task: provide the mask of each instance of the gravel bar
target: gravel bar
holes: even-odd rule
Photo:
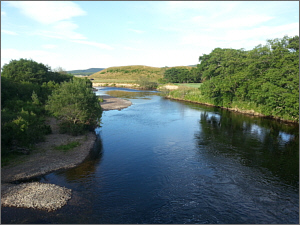
[[[71,200],[71,189],[69,189],[52,184],[41,183],[37,182],[33,182],[31,183],[25,183],[11,187],[7,191],[1,198],[1,202],[2,206],[31,208],[50,211],[53,211],[58,209],[65,205],[70,198]]]

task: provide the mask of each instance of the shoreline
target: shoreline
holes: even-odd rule
[[[169,96],[163,96],[164,98],[174,100],[186,102],[195,103],[197,104],[209,106],[219,108],[230,111],[247,115],[253,116],[260,117],[268,119],[276,120],[277,121],[286,123],[291,124],[298,124],[300,123],[295,121],[283,119],[278,117],[271,116],[267,116],[260,113],[258,113],[253,110],[244,110],[237,108],[228,108],[214,105],[209,103],[205,103],[189,100],[182,99]]]
[[[59,134],[58,121],[52,117],[47,119],[46,123],[51,126],[52,134],[45,135],[45,141],[35,144],[35,149],[28,155],[24,155],[14,162],[12,162],[8,165],[1,168],[1,207],[15,207],[30,208],[51,211],[56,210],[67,204],[68,200],[72,199],[72,190],[57,185],[37,182],[28,182],[22,183],[22,181],[29,181],[44,175],[51,173],[55,171],[67,169],[75,167],[82,163],[88,156],[95,143],[97,137],[95,132],[93,131],[83,135],[73,136],[66,134]],[[113,110],[120,110],[129,107],[132,103],[131,101],[110,96],[104,96],[104,102],[99,103],[104,111]],[[56,150],[55,147],[72,142],[79,141],[80,145],[66,152]]]
[[[16,162],[12,162],[8,165],[1,168],[1,207],[17,207],[39,209],[41,210],[52,211],[56,210],[67,204],[68,200],[70,200],[72,195],[72,190],[67,188],[52,184],[36,182],[32,182],[34,179],[58,170],[67,169],[75,167],[82,163],[89,154],[94,145],[96,138],[95,132],[89,132],[86,134],[78,136],[73,136],[65,134],[59,134],[58,130],[57,120],[53,118],[48,118],[47,123],[49,123],[52,129],[52,134],[46,135],[44,142],[40,142],[35,145],[35,149],[28,155],[21,156]],[[69,143],[74,141],[78,141],[80,145],[66,152],[56,150],[55,147],[64,144]],[[22,181],[30,181],[28,182],[21,183]]]

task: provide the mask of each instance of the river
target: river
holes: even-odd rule
[[[74,195],[67,205],[56,211],[50,213],[32,209],[6,208],[2,212],[2,223],[81,223],[128,224],[141,223],[156,224],[161,223],[192,224],[196,223],[225,224],[233,223],[244,224],[262,223],[269,224],[299,223],[299,127],[264,118],[249,116],[207,106],[164,99],[155,92],[149,92],[120,88],[99,87],[97,95],[105,94],[128,99],[134,103],[129,107],[120,111],[116,110],[103,112],[101,127],[96,129],[98,138],[94,148],[88,158],[80,165],[74,168],[49,174],[38,178],[39,182],[52,183],[72,189]]]

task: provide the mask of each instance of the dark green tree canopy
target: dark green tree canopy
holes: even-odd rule
[[[168,82],[177,83],[193,83],[200,82],[201,80],[201,76],[197,68],[192,68],[191,70],[184,68],[173,68],[165,70],[164,75],[164,79],[168,81]]]
[[[209,54],[198,57],[201,62],[198,67],[205,81],[200,88],[202,94],[211,98],[216,105],[226,107],[233,107],[232,103],[235,101],[244,101],[254,103],[261,108],[264,115],[275,116],[292,120],[299,121],[299,36],[292,37],[284,36],[283,38],[269,39],[265,45],[259,45],[250,51],[216,48]]]
[[[72,79],[72,75],[66,74],[62,74],[58,72],[53,72],[50,67],[45,65],[41,63],[38,63],[30,59],[25,59],[21,58],[20,60],[11,60],[9,64],[6,64],[3,66],[1,76],[8,78],[14,81],[22,82],[28,82],[40,84],[51,81],[58,82],[62,82],[66,80]]]
[[[46,109],[50,111],[54,116],[61,120],[63,124],[68,124],[69,128],[79,127],[83,129],[88,128],[94,129],[99,124],[102,113],[102,111],[98,97],[93,93],[91,86],[91,82],[86,79],[74,78],[72,81],[66,82],[61,83],[60,87],[53,92],[48,101],[46,105]]]

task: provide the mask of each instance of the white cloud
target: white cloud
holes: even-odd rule
[[[19,1],[15,2],[11,1],[13,2],[8,2],[8,4],[19,9],[25,15],[44,25],[47,25],[44,30],[33,31],[34,35],[41,35],[47,37],[68,40],[85,39],[87,38],[83,35],[74,31],[79,27],[75,23],[69,20],[73,17],[77,16],[86,15],[86,12],[84,11],[75,3],[67,1]]]
[[[233,30],[224,35],[224,38],[230,40],[234,41],[251,39],[256,38],[263,38],[267,39],[274,38],[281,38],[285,35],[292,36],[297,35],[299,32],[299,24],[297,23],[293,23],[291,24],[276,26],[270,27],[272,26],[263,26],[256,28],[245,30]]]
[[[74,40],[72,42],[83,44],[88,45],[94,46],[99,48],[104,49],[110,50],[114,49],[114,48],[108,45],[101,43],[88,41]]]
[[[1,30],[1,34],[2,33],[10,35],[18,35],[16,32],[7,30]]]
[[[52,49],[57,48],[57,45],[47,44],[46,45],[42,45],[43,48],[46,49]]]
[[[1,11],[1,16],[6,16],[7,15],[5,11]]]
[[[249,29],[232,29],[221,31],[218,33],[211,32],[203,33],[193,33],[187,34],[182,36],[180,40],[180,44],[196,46],[201,47],[201,49],[205,54],[209,53],[212,49],[217,47],[224,48],[233,48],[237,49],[244,48],[248,50],[252,49],[256,46],[260,44],[265,45],[267,39],[281,38],[285,35],[292,36],[299,34],[299,23],[293,23],[291,24],[276,26],[263,26],[255,28]]]
[[[88,39],[83,35],[81,34],[74,31],[74,30],[78,28],[78,26],[72,22],[68,21],[59,21],[61,22],[57,22],[52,26],[48,28],[50,29],[37,31],[36,30],[35,34],[43,36],[52,38],[69,40]]]
[[[124,46],[123,48],[124,50],[135,51],[140,51],[143,49],[131,48],[133,47]]]
[[[234,10],[240,3],[235,1],[223,1],[225,2],[219,1],[167,1],[160,5],[158,10],[162,13],[171,14],[175,16],[180,15],[191,16],[193,13],[204,14],[207,16],[214,18],[215,17],[219,17]]]
[[[132,31],[136,33],[144,33],[145,31],[133,29],[129,29],[127,30]]]
[[[7,3],[8,4],[21,10],[23,14],[35,20],[40,23],[45,24],[51,24],[63,20],[69,19],[73,17],[78,16],[86,15],[86,12],[81,9],[77,4],[69,1],[12,1]]]
[[[265,22],[269,21],[275,17],[268,16],[266,15],[262,15],[256,14],[258,15],[242,15],[228,16],[223,18],[222,20],[218,19],[214,19],[209,17],[203,16],[195,16],[190,19],[190,21],[197,25],[201,27],[226,29],[231,28],[236,28],[251,27],[259,25]]]
[[[267,16],[263,15],[246,15],[239,17],[240,16],[236,16],[235,18],[228,19],[220,22],[218,22],[210,25],[213,26],[215,28],[235,28],[248,27],[252,27],[260,24],[270,20],[274,18],[274,17]]]

